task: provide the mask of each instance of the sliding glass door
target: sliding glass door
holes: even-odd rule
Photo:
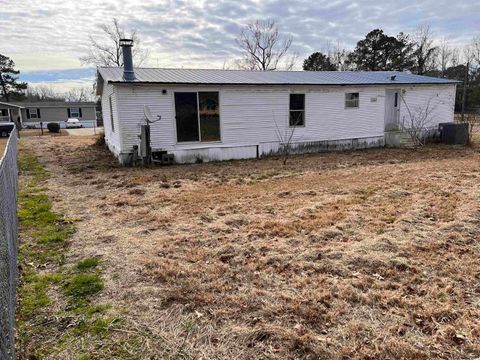
[[[193,142],[197,141],[204,142],[209,142],[220,141],[220,125],[219,102],[219,92],[175,92],[175,108],[176,116],[177,138],[177,142]]]
[[[177,133],[177,142],[199,141],[198,107],[197,100],[197,92],[175,92],[176,125]]]

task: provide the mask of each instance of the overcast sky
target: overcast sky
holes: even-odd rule
[[[233,60],[238,54],[234,39],[242,26],[256,19],[275,19],[281,31],[293,37],[293,50],[299,53],[301,61],[313,51],[324,49],[326,43],[340,41],[346,48],[353,48],[358,40],[374,28],[380,28],[390,35],[395,35],[399,32],[412,32],[420,24],[429,24],[439,39],[446,36],[453,45],[461,45],[469,42],[472,37],[480,35],[480,0],[426,0],[422,1],[374,0],[359,1],[333,0],[242,0],[238,1],[216,0],[212,1],[178,0],[105,0],[101,1],[91,0],[0,0],[0,53],[8,56],[15,61],[23,79],[31,84],[48,83],[64,89],[74,86],[91,85],[95,71],[92,67],[82,67],[78,58],[86,53],[89,45],[88,35],[99,36],[98,25],[116,17],[126,29],[136,29],[143,41],[143,46],[151,51],[148,66],[206,68],[221,68],[225,61]]]

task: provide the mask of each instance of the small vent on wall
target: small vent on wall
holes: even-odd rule
[[[372,102],[377,102],[377,97],[371,97],[370,100]]]

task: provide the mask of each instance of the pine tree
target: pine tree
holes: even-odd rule
[[[337,70],[335,65],[334,65],[329,57],[325,55],[320,52],[316,52],[311,54],[308,58],[304,60],[303,66],[303,70],[310,71],[333,71]]]
[[[413,66],[412,54],[413,48],[406,35],[400,33],[397,38],[384,34],[383,30],[379,29],[375,29],[366,35],[365,39],[358,42],[356,48],[349,56],[349,63],[355,65],[357,70],[376,71],[389,71],[396,70],[401,71],[409,69]]]
[[[6,102],[10,102],[10,100],[21,100],[25,96],[24,91],[27,87],[27,83],[18,81],[18,77],[19,71],[15,69],[15,64],[13,60],[6,56],[0,54],[0,98]]]

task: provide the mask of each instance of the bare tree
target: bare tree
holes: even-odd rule
[[[459,48],[455,47],[453,48],[452,49],[452,53],[451,57],[450,64],[451,67],[455,67],[459,65],[460,63],[460,52]]]
[[[444,77],[445,75],[446,70],[448,67],[451,61],[453,54],[452,48],[450,46],[447,39],[443,38],[440,43],[438,54],[441,71],[441,76]]]
[[[338,71],[343,71],[348,70],[348,66],[347,61],[349,53],[349,51],[345,49],[345,48],[338,40],[337,43],[334,45],[333,50],[331,55],[332,63],[336,66]]]
[[[480,36],[477,36],[473,38],[472,41],[470,48],[471,48],[472,60],[474,60],[475,61],[477,66],[480,67]]]
[[[467,97],[467,91],[469,83],[470,76],[471,64],[474,59],[474,54],[473,49],[471,45],[466,45],[463,50],[463,54],[465,59],[465,70],[463,84],[462,98],[461,113],[461,122],[464,122],[465,118],[465,112]]]
[[[298,61],[299,56],[298,53],[291,54],[293,55],[288,56],[286,60],[284,69],[288,71],[292,71],[296,65]]]
[[[349,69],[347,62],[348,54],[349,56],[349,51],[345,49],[345,47],[341,44],[339,40],[335,41],[337,43],[327,42],[324,52],[329,58],[331,63],[335,66],[337,71],[344,71]]]
[[[416,73],[421,75],[430,70],[435,68],[435,56],[438,50],[438,48],[434,45],[434,41],[433,34],[428,25],[423,25],[418,27],[414,35],[414,55],[416,62]]]
[[[476,114],[466,112],[467,98],[467,91],[470,85],[470,81],[474,79],[474,77],[477,72],[480,65],[480,37],[475,37],[470,44],[466,45],[463,50],[463,56],[465,60],[465,69],[462,93],[461,116],[461,122],[468,123],[469,134],[468,143],[471,144],[472,142],[473,133],[476,127],[477,123],[476,118]]]
[[[95,97],[93,90],[93,88],[91,89],[87,87],[83,87],[81,88],[73,88],[68,91],[65,95],[65,101],[70,102],[80,102],[93,101]]]
[[[96,66],[115,66],[119,67],[123,66],[123,58],[122,49],[120,46],[120,39],[128,37],[133,40],[135,45],[132,51],[134,62],[138,66],[145,62],[149,55],[148,51],[140,47],[141,41],[135,29],[128,35],[122,27],[121,29],[118,19],[113,18],[112,23],[108,24],[103,24],[99,26],[102,33],[102,38],[98,39],[91,35],[89,36],[90,42],[90,48],[87,55],[80,57],[80,61],[84,64],[92,64]]]
[[[253,70],[278,70],[281,62],[286,60],[286,69],[292,69],[296,60],[296,56],[288,58],[288,53],[292,43],[292,37],[281,35],[274,21],[270,20],[264,21],[258,20],[253,23],[248,24],[245,28],[242,29],[240,34],[236,41],[243,53],[242,59],[237,60],[237,66],[244,69]]]
[[[28,86],[27,90],[26,95],[27,100],[32,101],[64,101],[65,99],[63,95],[52,87],[47,85],[38,85],[36,86]]]

